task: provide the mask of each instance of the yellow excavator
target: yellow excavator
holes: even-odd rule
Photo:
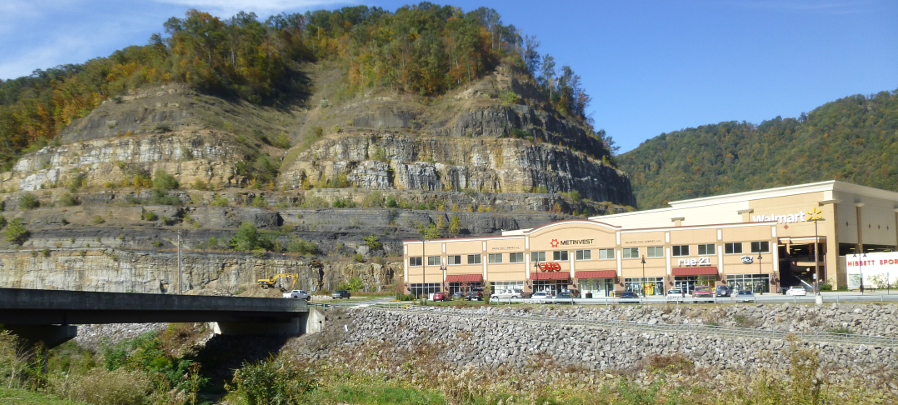
[[[293,282],[291,286],[288,290],[292,290],[296,283],[298,279],[298,273],[279,273],[267,279],[258,279],[257,283],[261,288],[265,289],[270,288],[274,288],[278,280],[282,278],[292,278]]]

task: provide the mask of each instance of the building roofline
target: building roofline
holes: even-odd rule
[[[645,228],[629,228],[619,231],[623,233],[654,231],[668,231],[688,229],[714,228],[725,227],[737,227],[760,226],[766,226],[777,225],[778,221],[765,221],[761,222],[740,222],[736,223],[714,224],[689,225],[657,227]]]
[[[602,218],[619,218],[650,213],[674,212],[680,209],[701,207],[713,205],[744,202],[761,199],[810,193],[831,191],[851,193],[871,197],[898,201],[898,192],[891,191],[834,180],[780,187],[742,192],[674,201],[670,202],[670,207],[608,215],[604,216],[590,217],[590,221]]]
[[[523,234],[529,234],[541,229],[544,228],[557,225],[564,223],[571,222],[571,223],[578,222],[585,222],[594,225],[598,225],[617,230],[621,230],[620,226],[611,225],[606,223],[592,220],[588,219],[567,219],[563,220],[555,221],[531,228],[529,230],[523,231]]]

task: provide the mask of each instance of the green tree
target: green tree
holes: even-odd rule
[[[460,221],[458,215],[453,215],[448,228],[449,233],[453,235],[457,235],[461,232],[461,228]]]
[[[235,236],[229,240],[229,245],[233,251],[251,251],[257,249],[260,245],[260,236],[256,227],[253,223],[246,221],[241,223]]]
[[[423,228],[422,233],[423,238],[428,240],[437,239],[441,237],[441,232],[436,226],[436,224],[432,223],[427,226]]]
[[[19,208],[25,210],[29,210],[37,208],[40,204],[38,199],[33,195],[29,193],[24,193],[19,199]]]
[[[16,244],[21,245],[27,240],[31,233],[26,229],[24,225],[18,217],[12,221],[8,223],[5,232],[7,242],[8,241]]]
[[[379,237],[372,234],[368,236],[363,238],[367,246],[373,251],[380,249],[382,246],[382,242],[381,242]]]
[[[173,190],[179,189],[180,185],[177,179],[172,175],[168,173],[162,169],[160,169],[155,172],[154,177],[152,183],[155,190],[166,192]]]

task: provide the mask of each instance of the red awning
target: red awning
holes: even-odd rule
[[[575,277],[578,279],[595,279],[612,278],[616,278],[617,274],[615,270],[606,270],[602,271],[579,271],[575,272]]]
[[[446,279],[447,284],[448,283],[475,282],[482,282],[483,278],[482,279],[482,274],[465,274],[463,275],[448,275]]]
[[[717,275],[718,273],[717,267],[709,266],[711,267],[696,267],[674,268],[672,270],[672,275],[677,276],[709,275]]]
[[[531,273],[531,280],[570,280],[570,272],[537,272],[535,273]]]

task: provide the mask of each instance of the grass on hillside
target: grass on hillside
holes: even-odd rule
[[[22,389],[13,389],[0,387],[0,403],[7,405],[87,405],[84,403],[60,399],[50,394],[37,393]]]

